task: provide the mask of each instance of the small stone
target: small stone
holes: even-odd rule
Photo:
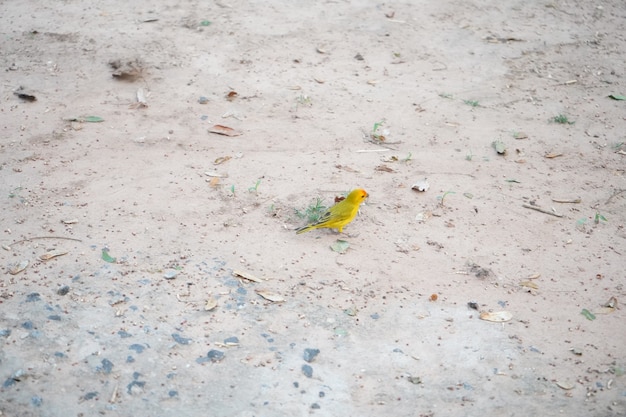
[[[301,369],[302,369],[303,374],[308,378],[312,378],[313,372],[313,368],[309,365],[305,365],[307,364],[303,365]]]
[[[131,395],[136,395],[141,393],[144,391],[143,389],[145,385],[145,381],[139,381],[135,380],[133,381],[127,385],[127,393]]]
[[[113,368],[114,364],[109,360],[105,358],[101,362],[102,365],[97,367],[96,370],[105,374],[110,374]]]
[[[120,330],[119,332],[118,330],[118,335],[122,338],[127,338],[132,337],[132,334],[129,333],[124,330]]]
[[[61,321],[61,316],[57,315],[52,315],[48,316],[49,321],[50,320],[57,321]]]
[[[133,350],[137,353],[140,354],[145,350],[145,346],[144,346],[140,344],[133,344],[129,346],[130,351],[131,350]]]
[[[325,392],[324,391],[320,391],[319,393],[319,397],[322,398],[326,397],[325,396]]]
[[[293,386],[296,388],[299,388],[299,384],[296,380],[296,382],[293,382]]]
[[[170,398],[177,397],[178,395],[178,391],[174,390],[170,390],[168,393],[168,394]]]
[[[320,351],[321,350],[317,349],[306,348],[304,351],[303,358],[306,362],[310,363],[313,362],[316,357],[320,352]]]
[[[29,330],[33,329],[34,325],[32,322],[33,321],[27,321],[23,323],[22,324],[22,328]]]
[[[224,357],[225,356],[224,352],[217,350],[210,350],[207,355],[207,358],[213,362],[217,362],[221,361]]]
[[[66,285],[61,287],[57,290],[57,294],[61,296],[64,296],[68,294],[70,290],[70,287]]]
[[[33,396],[31,399],[31,401],[32,405],[36,407],[40,407],[42,405],[43,401],[43,400],[41,397],[37,396]]]
[[[6,337],[10,336],[11,332],[11,330],[9,329],[4,329],[0,330],[0,337]]]
[[[84,400],[90,400],[95,398],[98,396],[98,392],[88,392],[81,398]]]
[[[41,300],[40,295],[40,294],[35,292],[27,295],[26,300],[26,302],[36,302]]]
[[[172,338],[178,343],[182,345],[189,345],[192,341],[192,339],[188,338],[181,337],[178,333],[174,333],[173,335],[172,333]]]
[[[319,409],[322,407],[317,403],[313,403],[311,406],[312,409]]]
[[[233,336],[234,337],[231,337],[224,339],[224,344],[229,345],[237,345],[239,344],[239,340],[237,337]]]

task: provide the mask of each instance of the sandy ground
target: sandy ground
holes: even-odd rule
[[[0,173],[1,241],[0,312],[0,411],[5,416],[478,416],[626,416],[626,327],[624,318],[626,230],[626,103],[608,96],[625,94],[626,10],[623,1],[426,1],[379,3],[367,1],[222,1],[101,2],[0,1],[0,45],[2,68]],[[326,206],[354,187],[364,187],[371,196],[342,235],[326,229],[296,236],[294,230],[306,222],[296,214],[320,198]],[[215,125],[228,126],[241,135],[227,136],[208,132]],[[350,244],[345,254],[330,249],[338,239]],[[511,318],[501,323],[480,319],[480,313]],[[411,186],[426,178],[431,188],[421,193]],[[257,283],[236,275],[237,271],[257,277]]]

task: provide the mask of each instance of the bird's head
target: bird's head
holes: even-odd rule
[[[360,203],[366,199],[369,195],[364,189],[356,189],[352,191],[351,191],[347,198],[349,200],[354,203],[360,204]]]

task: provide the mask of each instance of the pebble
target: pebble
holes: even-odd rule
[[[132,335],[124,330],[120,330],[119,332],[118,330],[118,335],[122,338],[127,338],[132,337]]]
[[[314,361],[314,360],[320,352],[320,351],[321,350],[317,349],[306,348],[304,351],[303,358],[306,362],[310,363]]]
[[[321,408],[319,404],[315,403],[314,402],[311,406],[312,409],[319,409]]]
[[[101,362],[102,365],[97,367],[96,370],[105,374],[110,374],[112,371],[114,364],[109,360],[105,358]]]
[[[173,333],[171,336],[176,342],[182,345],[189,345],[192,341],[192,339],[188,338],[181,337],[178,333]]]
[[[92,392],[89,392],[85,394],[82,398],[84,399],[82,400],[90,400],[95,398],[98,396],[98,392],[94,392],[96,391]]]
[[[26,302],[36,302],[41,300],[40,295],[40,294],[35,292],[27,295]]]
[[[301,369],[304,375],[309,378],[312,378],[313,372],[313,368],[309,365],[304,364]]]
[[[57,290],[57,294],[61,296],[64,296],[68,294],[70,290],[70,287],[67,285],[61,287]]]
[[[23,323],[22,323],[21,327],[25,329],[29,330],[33,329],[34,326],[32,322],[31,321],[27,321]]]
[[[170,390],[168,393],[168,394],[170,398],[177,397],[178,395],[178,391],[174,390]]]
[[[11,330],[9,329],[4,329],[0,330],[0,337],[6,337],[10,336],[11,332]]]
[[[49,321],[50,320],[57,321],[61,321],[61,316],[57,315],[52,315],[48,316]]]
[[[41,397],[37,396],[33,396],[31,399],[31,401],[32,405],[36,407],[40,407],[42,405],[43,401],[43,400]]]
[[[224,344],[239,344],[239,340],[237,337],[233,336],[234,337],[231,337],[224,339]]]
[[[196,362],[201,364],[207,362],[211,361],[212,362],[218,362],[222,360],[225,356],[224,352],[217,350],[211,350],[207,353],[207,357],[202,357],[197,359]]]
[[[130,351],[131,350],[133,350],[137,353],[140,354],[145,350],[145,346],[144,346],[140,344],[133,344],[129,346]]]

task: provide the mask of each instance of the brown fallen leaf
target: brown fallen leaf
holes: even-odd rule
[[[497,312],[482,312],[479,317],[482,320],[493,322],[504,322],[508,321],[512,319],[512,315],[510,312],[506,311],[499,311]]]
[[[564,155],[561,153],[549,153],[545,155],[545,158],[549,158],[551,159],[562,156]]]
[[[268,291],[262,290],[256,290],[255,292],[260,296],[268,301],[280,303],[285,301],[285,299],[281,296],[279,294]]]
[[[260,283],[262,280],[249,273],[243,271],[235,270],[234,272],[233,270],[233,275],[237,276],[244,279],[254,282]]]
[[[10,266],[8,271],[11,275],[15,275],[24,270],[29,265],[29,261],[27,260],[22,260],[22,261],[16,264]]]
[[[226,95],[226,99],[229,101],[232,101],[236,98],[238,97],[238,93],[235,91],[231,91]]]
[[[218,165],[223,163],[231,159],[231,157],[229,156],[225,156],[223,157],[219,157],[214,160],[214,165]]]
[[[375,170],[381,172],[387,172],[391,173],[395,171],[391,168],[385,165],[380,165],[376,167]]]
[[[64,255],[68,253],[67,251],[50,251],[39,256],[39,259],[43,261],[46,261],[56,257]]]
[[[212,133],[228,136],[233,137],[242,135],[242,132],[236,130],[230,127],[222,125],[217,124],[208,129],[209,132]]]

